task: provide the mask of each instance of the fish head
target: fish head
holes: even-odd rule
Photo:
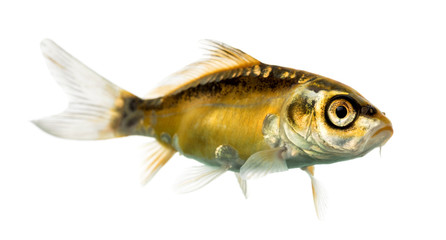
[[[286,100],[281,113],[281,135],[293,146],[313,160],[319,160],[323,163],[331,163],[356,158],[364,155],[373,149],[384,145],[393,134],[392,124],[385,114],[373,105],[354,89],[341,83],[327,78],[321,77],[316,80],[308,82],[296,87],[290,98]]]

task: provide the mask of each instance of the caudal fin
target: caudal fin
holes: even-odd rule
[[[69,97],[69,107],[63,112],[56,115],[33,121],[33,123],[46,132],[55,136],[63,138],[84,140],[103,139],[118,137],[119,135],[113,124],[114,120],[121,115],[118,111],[117,104],[122,104],[122,96],[131,94],[121,89],[87,67],[50,40],[43,40],[41,43],[41,49],[51,73]]]

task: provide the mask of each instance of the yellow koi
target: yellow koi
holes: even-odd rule
[[[43,40],[41,47],[51,73],[69,96],[69,106],[63,113],[34,121],[36,125],[49,134],[67,139],[106,139],[134,135],[150,136],[155,139],[145,171],[144,182],[148,182],[156,173],[176,152],[204,164],[188,176],[182,185],[185,191],[192,191],[202,187],[227,171],[234,172],[245,195],[247,190],[246,180],[294,168],[300,168],[308,173],[311,178],[314,200],[318,216],[322,210],[323,201],[314,173],[314,164],[328,164],[360,157],[377,147],[384,145],[393,134],[392,124],[387,117],[355,90],[337,81],[305,71],[265,64],[240,50],[215,41],[207,41],[210,55],[208,59],[190,65],[170,77],[163,86],[154,91],[159,97],[145,99],[134,95],[118,87],[93,71],[74,58],[50,40]]]

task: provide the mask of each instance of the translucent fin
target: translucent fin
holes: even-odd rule
[[[242,179],[239,173],[235,172],[235,175],[239,184],[240,187],[243,193],[245,198],[247,199],[248,198],[247,185],[247,181],[244,179]]]
[[[196,166],[192,168],[192,169],[188,171],[182,176],[182,180],[176,185],[177,190],[182,193],[186,193],[190,192],[195,191],[205,186],[221,175],[226,172],[229,168],[225,166],[215,167],[217,166],[211,166],[203,165],[201,166]]]
[[[262,177],[268,174],[278,172],[287,171],[288,169],[286,162],[283,158],[282,154],[285,150],[285,148],[281,147],[280,148],[276,148],[268,150],[258,152],[250,156],[240,169],[240,175],[242,179],[250,179]]]
[[[323,187],[319,181],[314,177],[314,166],[310,166],[302,169],[306,172],[307,172],[311,179],[313,198],[316,213],[319,219],[324,219],[326,211],[326,196],[325,191]]]
[[[143,185],[147,184],[155,175],[167,162],[176,152],[175,150],[162,144],[157,141],[155,141],[147,145],[147,152],[148,150],[147,156],[144,161],[143,164],[144,169],[141,177]]]
[[[50,40],[43,40],[41,43],[41,49],[45,58],[50,71],[58,83],[69,96],[69,107],[62,113],[49,117],[33,121],[36,125],[44,131],[55,136],[64,138],[85,140],[88,139],[105,139],[115,137],[115,132],[110,123],[117,113],[113,111],[115,105],[123,90],[113,84],[84,65]]]
[[[164,81],[162,86],[151,91],[146,97],[157,97],[176,93],[192,87],[210,82],[215,82],[240,76],[243,68],[254,66],[260,64],[258,60],[240,50],[219,42],[211,40],[204,40],[208,58],[198,62],[189,65],[169,77]]]

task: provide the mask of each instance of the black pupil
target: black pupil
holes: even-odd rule
[[[343,106],[338,106],[336,109],[336,113],[337,117],[341,119],[344,118],[347,114],[347,109]]]

